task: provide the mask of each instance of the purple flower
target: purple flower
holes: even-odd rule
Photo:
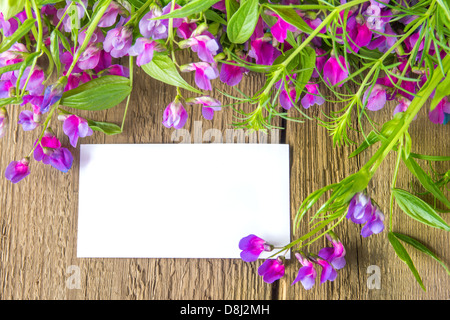
[[[180,67],[180,71],[184,72],[195,71],[195,81],[197,85],[200,89],[207,90],[213,90],[211,85],[210,80],[217,78],[219,75],[216,65],[211,65],[206,62],[198,62],[196,63],[191,63]]]
[[[19,115],[19,119],[18,124],[21,124],[24,131],[29,131],[33,130],[40,125],[38,124],[40,123],[35,122],[34,115],[32,111],[28,110],[23,110]]]
[[[319,105],[319,106],[323,104],[325,100],[320,94],[318,90],[319,85],[317,84],[312,83],[308,82],[309,83],[305,85],[305,87],[308,93],[301,99],[301,103],[304,108],[307,109],[315,104]]]
[[[450,103],[448,97],[444,97],[437,105],[433,110],[429,112],[429,120],[436,124],[446,124],[448,121],[448,116],[450,113]]]
[[[327,84],[331,86],[334,86],[348,77],[348,67],[344,57],[339,55],[339,63],[335,56],[332,55],[325,64],[323,68],[324,79]],[[340,87],[344,84],[342,83],[337,86]]]
[[[26,89],[31,95],[37,95],[42,94],[44,87],[43,83],[45,79],[44,71],[41,69],[37,67],[35,67],[31,75],[27,84]],[[20,89],[23,89],[24,87],[30,72],[31,68],[32,67],[27,67],[24,72],[20,80]],[[19,75],[19,70],[17,70],[13,72],[16,79]]]
[[[243,74],[248,70],[243,67],[233,65],[225,63],[222,63],[221,67],[220,78],[221,81],[229,86],[234,86],[238,84],[239,84],[242,79],[243,75]],[[235,61],[230,61],[231,63],[235,63]]]
[[[278,16],[276,16],[278,19],[276,23],[271,27],[271,33],[276,40],[280,43],[284,43],[285,40],[287,36],[287,31],[291,31],[294,32],[298,29],[282,19]]]
[[[164,24],[162,20],[152,20],[150,19],[160,17],[163,13],[160,7],[154,4],[150,5],[150,11],[140,20],[139,24],[139,28],[142,35],[147,38],[151,38],[154,40],[167,38],[168,34],[168,30],[166,25]]]
[[[83,52],[80,57],[77,63],[77,66],[82,70],[88,70],[93,69],[98,65],[100,58],[102,49],[96,44],[91,42]]]
[[[365,92],[363,100],[363,103],[366,104],[367,109],[373,111],[377,111],[383,108],[386,102],[387,98],[386,88],[384,86],[377,84],[375,84],[375,85],[368,88]]]
[[[189,47],[198,54],[199,59],[205,62],[211,63],[215,63],[214,57],[217,53],[219,47],[215,39],[205,34],[195,35],[186,40],[184,40],[179,43],[179,47],[183,49]]]
[[[9,65],[18,63],[23,61],[24,56],[23,53],[28,51],[24,44],[19,43],[15,43],[6,51],[0,54],[0,67],[3,67]]]
[[[84,119],[75,115],[71,115],[66,117],[63,124],[63,130],[65,134],[69,137],[70,142],[73,147],[77,147],[78,138],[83,138],[89,136],[93,134],[93,130],[89,127],[88,122]]]
[[[262,65],[272,65],[275,59],[275,50],[271,43],[270,43],[268,39],[260,38],[255,40],[251,41],[251,48],[248,54],[250,57],[254,58],[256,63]]]
[[[155,50],[157,50],[158,46],[157,42],[142,37],[137,39],[134,45],[130,48],[129,53],[130,56],[137,56],[136,63],[139,66],[146,65],[144,64],[150,63],[153,58],[154,49]]]
[[[280,93],[279,100],[280,105],[286,110],[288,110],[295,105],[295,104],[298,100],[295,87],[291,86],[290,85],[286,91],[286,88],[283,88]]]
[[[67,77],[63,77],[55,83],[47,87],[44,93],[44,97],[40,106],[40,112],[45,113],[50,110],[48,109],[60,100],[67,82]]]
[[[197,28],[197,24],[194,22],[183,21],[177,29],[177,34],[180,38],[187,39],[191,37],[194,30]]]
[[[0,80],[0,98],[6,98],[10,97],[10,89],[15,86],[13,84],[10,80]]]
[[[117,64],[113,65],[112,65],[107,68],[103,70],[102,69],[102,74],[111,75],[116,75],[125,77],[129,77],[129,69],[121,65]]]
[[[393,113],[394,115],[398,113],[399,112],[405,112],[408,108],[411,103],[411,100],[408,99],[403,97],[401,97],[396,100],[399,102],[395,108]],[[417,116],[414,118],[415,119]]]
[[[89,44],[98,43],[103,43],[105,39],[105,37],[101,29],[99,28],[97,28],[93,33],[90,39]],[[82,45],[85,39],[87,30],[86,29],[82,31],[81,31],[78,36],[78,42],[80,46]]]
[[[57,18],[60,19],[62,18],[64,14],[69,8],[69,6],[71,6],[70,10],[70,14],[66,14],[64,17],[62,24],[65,32],[71,32],[72,28],[77,27],[76,25],[72,25],[72,20],[71,16],[75,16],[76,15],[78,19],[74,21],[79,21],[84,17],[85,13],[85,8],[87,8],[88,1],[86,0],[81,0],[81,3],[77,3],[70,0],[66,0],[66,6],[63,8],[57,10]]]
[[[371,202],[370,197],[360,191],[359,193],[355,194],[350,202],[347,215],[347,219],[349,219],[353,222],[357,224],[362,224],[366,222],[370,219],[372,212],[372,206]]]
[[[123,56],[127,55],[128,51],[132,44],[132,32],[131,28],[127,26],[122,26],[124,27],[119,27],[112,29],[108,31],[103,45],[106,52],[110,53],[112,57],[117,58],[123,57]]]
[[[73,157],[71,153],[68,149],[61,147],[61,144],[59,140],[51,131],[47,130],[42,138],[40,144],[37,139],[35,143],[34,156],[35,161],[41,161],[45,164],[48,164],[59,170],[63,172],[67,172],[71,168],[73,161]]]
[[[372,32],[367,26],[364,22],[364,18],[361,16],[353,16],[348,19],[347,25],[347,32],[350,38],[348,40],[350,47],[353,51],[357,53],[361,47],[367,46],[370,42],[372,38]],[[352,52],[349,49],[348,52]]]
[[[4,37],[8,37],[14,34],[18,28],[18,23],[17,18],[22,23],[27,19],[27,15],[26,15],[25,11],[23,11],[19,13],[14,17],[9,18],[11,19],[5,20],[4,21],[3,13],[0,13],[0,28],[1,30],[2,28]]]
[[[307,290],[311,289],[315,283],[316,277],[317,277],[317,273],[312,262],[305,257],[304,257],[299,253],[295,253],[295,255],[299,262],[301,263],[302,267],[300,268],[297,276],[291,285],[293,285],[299,281],[302,283],[303,287]]]
[[[260,238],[255,235],[251,234],[241,239],[239,243],[239,249],[243,251],[240,254],[243,261],[250,262],[256,261],[260,255],[264,251],[273,251],[273,246],[269,244],[263,239]]]
[[[201,96],[203,97],[191,98],[185,101],[189,104],[201,104],[203,105],[202,109],[202,113],[203,117],[207,120],[212,120],[214,115],[215,110],[216,111],[220,111],[221,109],[221,104],[218,100],[208,96]]]
[[[0,107],[0,138],[1,138],[5,135],[6,131],[5,129],[6,129],[8,122],[8,116],[7,111],[5,107]]]
[[[334,268],[338,270],[343,268],[346,264],[345,255],[346,255],[346,251],[343,245],[333,232],[330,232],[326,234],[327,239],[331,242],[333,247],[328,247],[324,248],[319,251],[318,256],[323,259],[328,261]]]
[[[384,34],[388,35],[392,35],[393,36],[388,36],[377,34],[375,34],[374,39],[367,46],[368,49],[373,50],[376,48],[381,52],[385,52],[391,47],[395,44],[396,40],[395,34],[396,36],[396,34],[392,29],[389,23],[387,23],[384,27]]]
[[[367,237],[373,234],[377,234],[383,231],[384,229],[384,216],[380,209],[375,206],[373,206],[372,210],[372,214],[370,218],[366,224],[364,226],[361,231],[361,236],[366,237]]]
[[[120,11],[120,7],[116,2],[112,1],[98,23],[98,27],[100,27],[105,28],[110,27],[115,24],[118,15]],[[100,2],[96,2],[93,8],[95,11],[97,4]]]
[[[263,264],[258,268],[258,274],[263,277],[263,281],[267,283],[272,283],[277,280],[278,280],[284,276],[285,271],[285,267],[283,261],[281,257],[276,258],[278,259],[269,259],[265,260]]]
[[[320,284],[322,284],[327,281],[333,281],[335,280],[337,276],[337,272],[336,271],[333,267],[328,261],[319,257],[315,259],[315,262],[322,267],[322,270],[320,278]]]
[[[19,161],[12,161],[8,166],[5,171],[5,177],[13,183],[15,184],[30,174],[29,165],[29,159],[25,158]]]
[[[178,98],[177,98],[167,106],[164,112],[163,117],[163,122],[162,122],[165,127],[169,128],[174,127],[172,128],[178,129],[182,128],[186,122],[188,117],[188,115],[182,104]]]
[[[316,65],[314,70],[312,74],[312,77],[316,78],[319,77],[319,72],[320,74],[323,70],[324,65],[328,59],[328,56],[326,55],[326,51],[320,48],[316,48],[315,50],[316,54]]]

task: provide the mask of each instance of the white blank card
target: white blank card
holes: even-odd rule
[[[97,258],[240,258],[239,239],[250,234],[255,234],[277,247],[290,243],[289,145],[264,144],[102,144],[98,145],[81,145],[79,188],[79,203],[77,257]],[[269,257],[268,252],[260,257]]]

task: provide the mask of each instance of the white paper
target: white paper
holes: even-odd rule
[[[289,153],[288,145],[265,144],[100,144],[96,145],[81,145],[81,156],[79,184],[79,206],[77,257],[144,258],[240,258],[239,239],[252,233],[279,247],[290,243],[290,214]],[[271,255],[264,252],[261,258]]]

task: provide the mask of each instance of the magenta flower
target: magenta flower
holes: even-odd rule
[[[318,256],[323,259],[328,261],[335,269],[342,269],[346,265],[345,254],[346,256],[346,251],[343,245],[333,232],[330,232],[326,234],[327,239],[331,242],[333,247],[328,247],[324,248],[319,251]]]
[[[260,238],[255,235],[251,234],[241,239],[239,243],[239,249],[243,251],[240,254],[243,261],[250,262],[256,261],[264,250],[269,252],[273,250],[273,246],[269,244],[264,240]]]
[[[375,206],[373,206],[372,210],[372,214],[370,218],[366,224],[364,226],[361,231],[361,236],[366,237],[367,237],[373,234],[377,234],[383,231],[384,229],[384,215],[380,210],[380,209]]]
[[[202,113],[203,117],[207,120],[212,120],[214,115],[215,110],[216,111],[220,111],[221,109],[221,104],[218,100],[208,96],[201,96],[203,97],[191,98],[185,101],[189,104],[201,104],[203,105],[202,109]]]
[[[183,49],[189,47],[198,54],[199,59],[205,62],[211,63],[215,63],[214,57],[217,53],[219,47],[215,39],[205,34],[197,35],[191,36],[188,40],[184,40],[179,43],[179,47]],[[195,30],[194,33],[195,34]]]
[[[61,147],[61,144],[58,138],[50,131],[46,131],[39,144],[37,139],[35,143],[34,156],[35,161],[41,161],[45,164],[50,165],[59,170],[63,172],[67,172],[71,168],[73,161],[73,157],[71,153],[68,149]]]
[[[93,134],[93,130],[89,127],[88,122],[84,119],[75,115],[71,115],[66,117],[63,124],[63,130],[65,134],[69,137],[70,142],[73,147],[77,147],[78,138],[83,138],[89,136]]]
[[[6,131],[5,129],[6,129],[8,122],[8,116],[7,111],[5,107],[0,107],[0,138],[1,138],[5,135]]]
[[[295,105],[298,100],[295,87],[291,86],[289,86],[287,90],[284,87],[281,91],[279,97],[279,102],[282,107],[286,110],[288,110]]]
[[[183,21],[177,29],[177,34],[180,38],[187,39],[191,37],[194,30],[197,28],[197,24],[194,22]]]
[[[216,65],[211,65],[206,62],[198,62],[196,63],[191,63],[180,67],[180,71],[185,72],[195,71],[195,81],[197,85],[200,89],[207,90],[213,90],[211,85],[210,80],[217,78],[219,75]]]
[[[242,79],[243,75],[247,70],[246,68],[229,64],[225,63],[222,63],[221,67],[220,76],[220,80],[224,83],[225,83],[229,86],[234,86],[238,84],[239,84]],[[229,61],[232,63],[237,63],[234,61]]]
[[[322,270],[320,278],[320,284],[322,284],[327,281],[333,281],[335,280],[337,276],[337,272],[336,271],[333,267],[328,261],[319,257],[315,259],[316,264],[320,265],[322,268]]]
[[[323,68],[327,60],[329,59],[327,55],[326,56],[326,51],[320,48],[316,48],[315,50],[316,54],[316,65],[314,70],[312,74],[312,77],[316,78],[320,76],[319,75],[321,72],[322,74]]]
[[[124,56],[128,54],[128,50],[129,50],[132,44],[132,31],[131,27],[123,26],[124,27],[119,27],[112,29],[108,31],[103,45],[106,52],[110,53],[113,58],[119,58]]]
[[[112,65],[107,68],[103,70],[102,69],[102,74],[109,75],[114,75],[126,77],[129,77],[129,70],[128,68],[118,64],[114,64],[116,65]]]
[[[9,65],[15,64],[23,61],[24,56],[23,53],[28,52],[27,48],[23,44],[19,43],[15,43],[6,51],[1,53],[0,56],[0,67],[3,67]]]
[[[43,83],[45,79],[44,71],[41,69],[37,67],[35,67],[31,75],[27,84],[26,89],[31,95],[37,95],[41,94],[44,89],[44,87]],[[31,67],[27,67],[24,72],[20,80],[20,89],[23,89],[25,85],[27,79],[31,70]],[[17,71],[14,71],[14,76],[16,79],[19,75],[19,70],[15,70]]]
[[[377,48],[380,52],[385,52],[391,47],[395,44],[397,37],[396,39],[396,34],[392,29],[389,23],[387,23],[384,27],[384,31],[383,33],[387,35],[385,36],[386,35],[375,34],[373,39],[370,44],[366,45],[368,49],[373,50]],[[388,35],[393,35],[391,36],[386,36]]]
[[[314,286],[317,275],[315,268],[313,263],[305,257],[304,257],[299,253],[295,253],[295,255],[299,262],[301,263],[302,267],[300,268],[297,276],[291,285],[293,285],[299,281],[302,283],[303,287],[307,290],[311,289]]]
[[[35,122],[35,120],[33,112],[29,110],[23,110],[19,115],[19,119],[18,124],[22,125],[23,130],[25,131],[29,131],[33,130],[40,125],[38,124],[40,123]]]
[[[112,1],[98,23],[98,27],[105,28],[113,26],[115,24],[117,17],[121,10],[120,6],[116,3],[117,2]],[[96,2],[93,8],[95,11],[97,4],[100,2]]]
[[[150,5],[150,11],[140,20],[139,24],[139,28],[142,35],[147,38],[151,38],[154,40],[167,38],[168,34],[168,30],[166,25],[164,24],[162,20],[151,20],[152,18],[156,18],[161,16],[163,12],[162,12],[161,8],[154,4]]]
[[[178,129],[182,128],[186,122],[188,117],[188,114],[184,108],[180,100],[177,98],[167,106],[164,112],[163,117],[163,122],[162,122],[165,127],[169,128],[174,127],[172,128]]]
[[[383,86],[378,84],[374,84],[376,85],[370,87],[366,90],[364,95],[363,102],[366,106],[368,110],[375,111],[377,111],[383,108],[386,102],[387,98],[386,88]]]
[[[97,44],[91,42],[83,52],[80,57],[77,63],[77,66],[82,70],[88,70],[93,69],[98,65],[100,58],[102,50]]]
[[[278,16],[276,15],[278,19],[276,23],[271,27],[271,33],[276,40],[280,43],[284,43],[285,40],[287,36],[287,31],[291,31],[293,32],[297,31],[297,28],[288,23]]]
[[[285,267],[283,261],[281,257],[276,258],[278,259],[269,259],[265,260],[263,264],[258,268],[258,274],[263,277],[263,281],[267,283],[272,283],[277,280],[278,280],[284,276],[285,272]]]
[[[269,39],[262,38],[251,41],[251,48],[248,53],[250,57],[254,58],[256,63],[262,65],[272,65],[276,57],[275,49],[269,41]]]
[[[3,13],[0,12],[0,27],[3,31],[3,35],[6,37],[13,35],[18,28],[18,23],[17,18],[22,23],[27,19],[27,15],[26,15],[25,11],[23,11],[19,13],[14,17],[9,18],[11,19],[5,20],[4,21]]]
[[[301,103],[304,108],[307,109],[315,104],[319,105],[319,106],[323,104],[325,100],[320,94],[318,89],[319,85],[309,82],[305,86],[306,89],[308,93],[301,99]]]
[[[408,99],[403,97],[401,97],[396,100],[399,102],[395,108],[393,113],[394,115],[400,112],[405,112],[408,108],[411,103],[411,100]],[[418,116],[416,114],[416,116],[414,119]]]
[[[25,158],[19,161],[12,161],[8,166],[5,171],[5,175],[6,179],[10,180],[14,184],[18,182],[23,179],[30,174],[29,163],[29,159]]]
[[[429,120],[436,124],[445,124],[449,121],[450,109],[450,103],[448,97],[444,97],[437,105],[433,110],[429,112]]]
[[[349,37],[348,42],[350,47],[353,51],[357,53],[361,47],[367,46],[370,42],[372,38],[372,32],[367,26],[362,16],[353,16],[348,19],[347,25],[347,32]],[[349,49],[348,52],[352,52]]]
[[[332,55],[325,64],[323,68],[323,73],[325,82],[330,86],[334,86],[348,77],[348,67],[344,57],[339,55],[339,63],[335,56]],[[340,87],[344,84],[342,83],[337,86]]]
[[[153,58],[153,54],[155,50],[157,50],[158,46],[157,42],[151,40],[146,38],[140,38],[136,39],[135,45],[132,46],[129,51],[129,55],[132,56],[137,56],[136,63],[139,66],[146,65],[144,64],[150,63]]]
[[[41,113],[45,113],[50,110],[48,109],[60,100],[67,82],[67,78],[63,77],[55,83],[47,87],[44,93],[44,97],[40,106],[40,111]]]
[[[366,222],[370,219],[372,212],[372,206],[370,197],[363,193],[361,192],[355,194],[350,202],[347,215],[347,219],[349,219],[353,222],[357,224],[362,224]]]
[[[14,87],[14,84],[9,80],[0,80],[0,98],[9,98],[10,96],[10,89]]]
[[[98,43],[103,43],[105,39],[105,37],[101,29],[100,28],[96,28],[98,29],[95,29],[90,39],[89,44]],[[81,30],[78,36],[78,42],[80,46],[82,45],[85,39],[87,29]]]

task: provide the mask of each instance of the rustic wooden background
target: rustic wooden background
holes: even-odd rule
[[[387,239],[387,232],[364,239],[359,235],[361,227],[345,220],[336,230],[347,249],[347,266],[339,272],[336,281],[314,286],[311,290],[305,291],[300,283],[291,286],[300,265],[295,259],[287,261],[285,277],[273,284],[265,284],[257,274],[257,269],[261,262],[247,263],[237,259],[83,259],[76,258],[78,191],[79,149],[71,148],[75,158],[73,168],[65,174],[36,162],[31,163],[32,174],[20,183],[13,185],[4,178],[4,170],[10,161],[20,159],[30,151],[37,132],[24,133],[14,119],[18,119],[19,107],[9,108],[11,120],[9,132],[0,141],[0,216],[1,232],[0,299],[195,299],[260,299],[264,300],[321,299],[450,299],[450,278],[441,266],[427,256],[407,247],[427,289],[423,292],[404,263],[397,258]],[[269,137],[238,134],[236,140],[249,143],[266,142],[288,143],[291,151],[291,215],[293,216],[303,199],[311,192],[330,183],[336,182],[359,169],[375,150],[371,149],[355,158],[347,159],[356,146],[334,148],[327,131],[315,121],[281,123],[287,129]],[[79,140],[84,143],[173,143],[174,130],[165,128],[161,123],[164,108],[175,96],[174,88],[155,81],[139,69],[135,71],[135,84],[124,132],[114,137],[95,132],[93,136]],[[413,144],[413,151],[433,155],[450,155],[450,126],[433,125],[427,118],[424,109],[410,128]],[[421,225],[395,208],[394,230],[420,239],[450,266],[449,233]],[[189,107],[189,119],[185,127],[193,135],[206,132],[210,128],[219,129],[225,135],[233,119],[233,111],[229,108],[217,113],[212,121],[202,120],[200,107]],[[387,212],[390,184],[396,159],[391,155],[382,165],[369,186],[373,197]],[[124,104],[110,110],[86,115],[98,120],[114,122],[120,124],[124,109]],[[248,93],[255,92],[263,83],[263,78],[256,74],[248,74],[238,87]],[[381,273],[381,289],[368,289],[368,266],[379,266]],[[402,166],[398,181],[398,187],[409,188],[414,177]],[[374,120],[381,123],[392,116],[393,104],[376,113],[372,113]],[[80,289],[72,289],[67,284],[74,270],[72,266],[79,268],[81,279]],[[307,111],[310,116],[319,116],[320,109],[328,112],[343,106],[328,103]],[[70,144],[56,119],[51,126],[66,146]],[[308,229],[306,224],[292,235],[300,235]],[[319,250],[326,242],[319,242],[310,249]],[[449,164],[439,164],[437,169],[448,170]],[[216,81],[215,85],[220,89],[232,92]],[[221,98],[223,103],[230,103],[227,98]],[[185,77],[192,81],[192,74]]]

